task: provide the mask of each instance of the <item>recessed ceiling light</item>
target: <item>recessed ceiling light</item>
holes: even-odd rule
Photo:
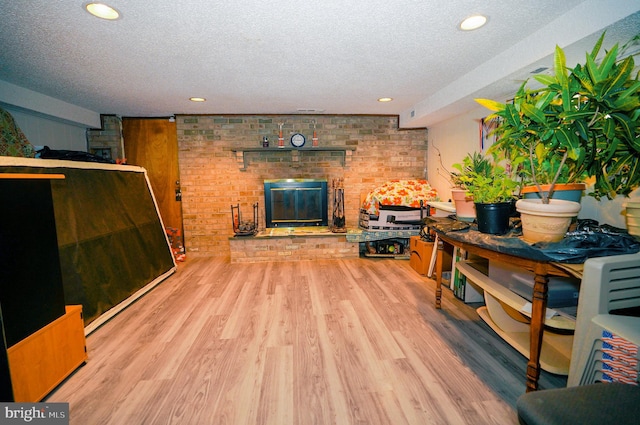
[[[475,15],[469,17],[462,21],[459,28],[465,31],[469,31],[477,29],[483,26],[487,22],[487,18],[482,15]]]
[[[190,97],[189,100],[195,102],[205,102],[206,100],[205,98],[201,97]]]
[[[380,102],[389,102],[393,100],[393,98],[387,97],[383,97],[376,99]]]
[[[118,19],[120,15],[118,11],[112,7],[102,3],[85,3],[85,8],[88,12],[97,17],[108,20],[114,20]]]

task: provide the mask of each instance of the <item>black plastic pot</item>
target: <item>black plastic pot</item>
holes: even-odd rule
[[[476,218],[478,226],[478,230],[483,233],[500,235],[509,232],[509,220],[512,210],[512,202],[501,202],[499,203],[476,203]]]

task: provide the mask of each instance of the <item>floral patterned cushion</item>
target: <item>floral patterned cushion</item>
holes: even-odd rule
[[[427,180],[390,180],[368,194],[362,206],[370,215],[378,216],[380,206],[402,206],[416,208],[420,208],[420,201],[426,202],[438,200],[437,191],[430,186]]]

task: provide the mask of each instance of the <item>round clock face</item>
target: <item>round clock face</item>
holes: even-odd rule
[[[305,143],[306,140],[304,135],[303,135],[299,133],[296,133],[291,136],[291,140],[290,141],[292,146],[297,147],[302,147]]]

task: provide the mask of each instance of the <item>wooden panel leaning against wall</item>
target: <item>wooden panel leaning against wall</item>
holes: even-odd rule
[[[123,118],[123,127],[124,149],[128,164],[142,166],[147,170],[149,178],[164,226],[176,229],[183,234],[180,180],[178,162],[178,148],[176,123],[164,118]]]

